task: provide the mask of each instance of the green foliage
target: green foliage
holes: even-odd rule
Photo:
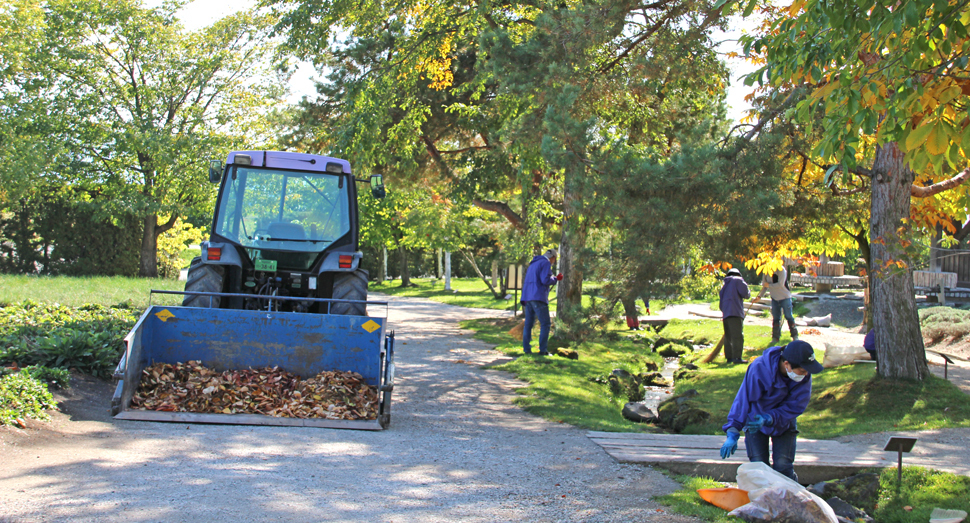
[[[53,304],[40,304],[29,300],[0,308],[0,363],[17,363],[24,366],[33,365],[55,368],[74,368],[81,372],[103,378],[109,377],[123,350],[123,338],[135,323],[136,317],[134,311],[92,304],[74,308]]]
[[[140,246],[139,220],[129,214],[118,213],[113,219],[98,212],[107,203],[104,197],[92,196],[86,191],[75,188],[43,185],[36,187],[22,198],[21,202],[6,217],[0,212],[0,272],[59,275],[73,275],[134,276],[138,270],[138,250]],[[2,241],[10,238],[11,244]]]
[[[943,306],[938,306],[919,310],[919,317],[923,336],[934,341],[949,337],[958,339],[970,334],[970,311],[961,310]]]
[[[207,237],[204,229],[196,227],[179,219],[172,228],[160,235],[158,239],[158,277],[177,279],[181,271],[187,264],[183,256],[189,245],[198,244]]]
[[[243,145],[260,149],[276,135],[270,128],[278,120],[267,116],[283,96],[283,85],[273,67],[269,27],[275,20],[265,14],[250,12],[233,14],[199,31],[187,31],[176,17],[180,2],[165,2],[150,8],[135,0],[120,0],[108,3],[84,0],[76,2],[27,3],[5,15],[28,18],[31,22],[28,39],[3,42],[2,54],[14,53],[21,67],[2,76],[7,111],[0,115],[0,144],[24,136],[34,150],[0,150],[0,157],[24,153],[25,159],[0,166],[0,177],[17,191],[0,195],[0,209],[5,209],[33,192],[40,181],[57,179],[90,197],[92,221],[111,222],[146,241],[132,250],[103,238],[84,244],[142,256],[136,266],[143,277],[157,273],[155,240],[181,216],[210,213],[215,191],[205,175],[204,159]],[[64,228],[78,225],[65,220]],[[122,270],[108,274],[130,274]]]
[[[17,373],[0,377],[0,425],[13,424],[17,419],[28,418],[43,420],[49,420],[50,416],[44,411],[58,407],[44,383],[33,377],[28,370],[24,369]]]
[[[70,388],[70,371],[64,368],[53,368],[41,366],[28,366],[26,369],[34,379],[48,383],[48,385],[63,389]]]
[[[682,488],[670,494],[654,497],[653,500],[672,509],[677,514],[696,517],[704,521],[719,523],[735,522],[739,519],[727,515],[727,511],[712,505],[701,499],[697,489],[722,488],[727,485],[707,477],[700,477],[676,475],[671,478],[681,484]]]
[[[679,295],[685,299],[692,300],[717,300],[723,280],[716,275],[708,272],[695,271],[681,280],[679,284]]]
[[[880,470],[880,489],[877,509],[871,514],[875,520],[881,523],[907,523],[917,521],[929,521],[933,508],[964,510],[970,514],[970,478],[950,473],[919,467],[903,467],[902,484],[897,495],[897,469],[891,467]],[[912,507],[905,511],[904,507]]]

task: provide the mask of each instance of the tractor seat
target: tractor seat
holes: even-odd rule
[[[305,229],[300,224],[279,222],[273,222],[268,227],[268,232],[270,237],[274,239],[306,239]]]

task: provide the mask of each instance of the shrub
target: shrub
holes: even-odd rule
[[[81,372],[104,378],[109,377],[123,350],[123,337],[131,328],[136,320],[135,311],[98,305],[86,305],[76,308],[72,308],[55,304],[38,304],[30,301],[0,309],[0,364],[15,362],[22,366],[36,365],[52,368],[75,368]]]
[[[0,424],[13,424],[17,419],[29,418],[49,421],[50,417],[45,410],[56,408],[57,405],[44,383],[34,378],[27,369],[22,369],[20,372],[6,376],[0,377]]]
[[[679,284],[679,293],[684,299],[709,301],[718,298],[718,294],[723,281],[717,275],[702,271],[697,271],[681,280]]]
[[[970,311],[962,310],[941,306],[920,310],[919,314],[922,332],[924,336],[935,341],[949,337],[960,338],[970,333]]]
[[[194,226],[179,219],[173,228],[160,235],[158,239],[158,247],[157,260],[159,277],[177,279],[185,264],[182,254],[189,245],[201,242],[205,237],[205,230]]]

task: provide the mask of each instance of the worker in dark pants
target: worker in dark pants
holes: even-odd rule
[[[521,300],[525,316],[525,322],[523,332],[523,349],[526,354],[531,354],[531,346],[532,330],[535,322],[538,318],[540,326],[539,343],[539,355],[544,356],[548,354],[547,344],[551,321],[549,312],[548,297],[550,288],[563,278],[562,274],[553,277],[551,268],[557,259],[557,250],[550,249],[542,255],[534,257],[527,270],[523,283],[522,296]]]
[[[726,360],[733,364],[743,364],[747,362],[742,358],[743,354],[743,336],[744,300],[750,297],[750,292],[738,269],[733,268],[728,271],[719,294],[719,307],[722,313],[722,322],[724,333],[724,349]]]
[[[732,405],[726,424],[722,427],[728,435],[719,453],[724,460],[736,451],[741,429],[745,431],[745,444],[749,461],[766,463],[776,471],[796,481],[797,477],[793,467],[798,432],[796,420],[806,409],[810,400],[812,375],[821,372],[824,368],[816,361],[811,344],[797,339],[784,346],[770,347],[747,368],[746,374]],[[771,445],[769,463],[769,440]]]
[[[798,333],[792,311],[792,297],[787,277],[787,270],[783,267],[770,275],[765,273],[763,277],[762,286],[768,290],[771,300],[772,330],[772,339],[769,345],[777,345],[780,340],[782,315],[786,319],[791,339],[794,340],[798,339]]]

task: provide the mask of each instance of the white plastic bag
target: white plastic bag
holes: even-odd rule
[[[749,498],[752,501],[759,497],[761,491],[768,488],[787,485],[797,490],[803,488],[799,483],[776,471],[766,464],[762,462],[750,462],[740,465],[737,471],[737,482],[739,488],[748,492]]]
[[[752,522],[819,523],[838,523],[833,509],[822,499],[808,491],[795,481],[781,474],[762,462],[752,462],[740,465],[737,474],[738,488],[748,491],[750,503],[734,510],[730,514]]]
[[[856,360],[867,360],[871,359],[870,354],[862,347],[826,347],[822,364],[824,368],[831,368],[839,366],[851,364]]]
[[[729,515],[737,517],[748,522],[769,523],[839,523],[831,507],[821,499],[802,488],[796,489],[786,484],[760,490],[760,495],[757,499],[730,512]]]

